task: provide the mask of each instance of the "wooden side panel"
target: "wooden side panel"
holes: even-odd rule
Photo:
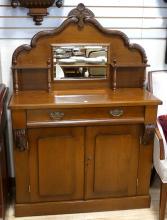
[[[152,162],[153,154],[153,137],[152,140],[150,140],[148,144],[144,145],[141,145],[140,152],[139,160],[138,183],[138,187],[137,194],[140,195],[145,195],[149,193],[150,183],[151,170],[153,165],[153,160]],[[145,124],[153,124],[153,126],[156,122],[157,114],[157,106],[146,106],[145,111]]]
[[[145,124],[155,124],[156,123],[157,115],[157,106],[147,106],[145,109]]]
[[[87,166],[86,173],[87,177],[86,182],[86,197],[89,198],[118,197],[129,196],[136,196],[138,163],[139,147],[139,140],[138,136],[139,132],[139,126],[126,126],[120,125],[118,126],[89,127],[87,130],[87,149],[86,156]]]
[[[28,150],[24,151],[19,151],[19,149],[17,149],[15,145],[15,140],[14,143],[14,164],[15,168],[16,184],[16,203],[23,203],[28,202],[30,201],[29,184],[29,152]],[[26,111],[22,110],[18,110],[16,111],[12,111],[12,122],[13,130],[18,129],[25,129],[26,127]]]
[[[26,111],[24,110],[15,110],[17,111],[12,111],[12,115],[11,113],[12,119],[12,125],[13,129],[22,129],[26,127]]]
[[[79,127],[75,128],[72,128],[53,128],[33,129],[29,129],[28,133],[30,145],[30,166],[31,174],[30,178],[31,196],[31,202],[44,201],[59,201],[81,199],[83,198],[84,180],[83,181],[84,175],[84,135],[83,133],[84,129]]]
[[[29,166],[29,152],[27,151],[22,152],[18,151],[15,147],[14,152],[15,169],[16,185],[16,203],[23,203],[28,202],[30,201],[29,184],[29,171],[30,173]]]
[[[153,165],[152,164],[152,155],[153,151],[152,144],[154,143],[151,143],[147,145],[141,145],[140,149],[139,160],[138,178],[138,182],[137,195],[147,195],[149,194],[150,184],[151,170]]]

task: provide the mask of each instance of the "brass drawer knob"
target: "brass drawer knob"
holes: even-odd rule
[[[109,111],[109,114],[113,116],[114,117],[118,117],[122,116],[124,112],[123,111],[122,109],[113,109]]]
[[[62,112],[57,111],[49,113],[50,119],[55,120],[60,120],[64,117],[64,113]]]

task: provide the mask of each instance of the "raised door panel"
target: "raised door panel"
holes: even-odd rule
[[[30,129],[28,133],[29,137],[30,147],[30,168],[31,172],[30,177],[30,186],[31,200],[32,202],[39,201],[61,201],[68,200],[83,199],[84,179],[84,142],[83,137],[84,137],[82,128],[44,128],[40,129]]]
[[[38,141],[38,147],[39,169],[39,193],[41,196],[64,195],[68,195],[75,190],[74,187],[75,185],[73,181],[75,178],[74,174],[75,164],[75,160],[72,159],[75,158],[75,150],[73,146],[72,148],[73,142],[71,136],[63,136],[61,137],[54,137],[40,138]],[[54,175],[58,176],[56,177],[58,178],[53,178]],[[52,181],[47,181],[50,180]]]
[[[132,196],[136,195],[137,189],[138,158],[140,146],[139,141],[140,130],[140,126],[131,125],[133,126],[119,125],[121,126],[107,126],[91,127],[87,128],[87,139],[86,162],[86,198],[96,198],[111,197]]]

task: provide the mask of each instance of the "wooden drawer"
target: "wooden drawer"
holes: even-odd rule
[[[96,121],[98,124],[98,120],[100,122],[105,121],[105,120],[109,122],[112,121],[112,122],[117,121],[124,121],[128,120],[133,121],[138,120],[139,122],[143,122],[144,120],[144,107],[111,107],[87,108],[83,109],[79,108],[71,109],[57,109],[27,110],[27,121],[29,125],[35,123],[35,122],[40,123],[47,122],[51,124],[52,123],[61,123],[67,121],[65,122],[71,123],[76,122],[85,123],[89,121],[89,123],[94,122]]]

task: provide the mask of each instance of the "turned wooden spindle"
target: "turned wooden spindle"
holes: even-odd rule
[[[16,58],[13,63],[14,64],[13,67],[14,67],[13,70],[14,84],[14,90],[16,94],[18,93],[19,89],[18,76],[18,71],[16,67],[17,63]]]
[[[47,62],[48,70],[48,92],[51,92],[51,60],[49,57]]]
[[[113,82],[112,87],[114,91],[116,90],[117,86],[117,61],[115,57],[113,60]]]

